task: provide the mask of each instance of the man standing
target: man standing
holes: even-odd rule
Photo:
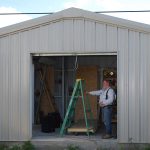
[[[101,90],[88,92],[88,94],[96,96],[99,96],[99,104],[102,109],[102,118],[105,126],[106,132],[106,133],[102,138],[104,139],[108,139],[112,137],[112,122],[111,124],[112,118],[112,104],[115,98],[115,94],[114,90],[110,87],[110,81],[108,80],[104,80],[103,83],[103,88]]]

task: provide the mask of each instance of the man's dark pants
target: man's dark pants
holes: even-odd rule
[[[106,106],[102,108],[102,116],[103,122],[105,126],[106,130],[106,134],[110,134],[111,136],[112,132],[112,122],[111,124],[112,118],[112,106]]]

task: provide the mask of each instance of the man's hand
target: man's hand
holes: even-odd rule
[[[106,105],[102,102],[99,102],[100,107],[104,107]]]
[[[86,91],[86,94],[89,95],[90,95],[90,93]]]

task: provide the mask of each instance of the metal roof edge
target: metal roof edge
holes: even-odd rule
[[[132,21],[115,17],[102,14],[100,14],[92,12],[89,11],[76,8],[69,8],[64,10],[63,10],[50,15],[48,15],[40,17],[26,21],[12,25],[6,27],[0,28],[0,36],[2,36],[10,33],[19,31],[24,30],[30,28],[37,27],[43,24],[49,23],[54,21],[66,18],[84,18],[91,19],[96,21],[103,22],[107,24],[111,24],[117,26],[134,30],[138,30],[140,32],[145,32],[150,33],[150,25],[142,23]]]

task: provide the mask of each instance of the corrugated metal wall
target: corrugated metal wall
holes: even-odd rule
[[[150,122],[150,118],[148,114],[150,113],[149,107],[150,103],[149,98],[150,94],[149,93],[149,86],[150,82],[149,77],[150,72],[148,67],[150,54],[150,36],[149,34],[141,33],[133,31],[126,29],[118,29],[118,105],[118,120],[119,124],[118,129],[119,141],[122,142],[145,143],[149,143],[150,141],[150,128],[149,130]]]
[[[117,53],[118,59],[118,142],[150,142],[150,116],[149,118],[150,111],[149,107],[150,105],[149,96],[150,72],[148,64],[150,64],[150,36],[148,33],[144,33],[103,23],[95,22],[91,20],[83,19],[77,19],[72,19],[60,20],[44,26],[22,32],[19,32],[0,38],[0,68],[1,72],[0,79],[0,141],[8,140],[12,141],[17,140],[28,140],[32,137],[31,128],[32,122],[31,118],[32,114],[31,109],[32,100],[30,98],[32,97],[30,93],[31,89],[30,85],[31,81],[30,73],[31,69],[31,57],[30,53],[97,53],[104,52]]]

